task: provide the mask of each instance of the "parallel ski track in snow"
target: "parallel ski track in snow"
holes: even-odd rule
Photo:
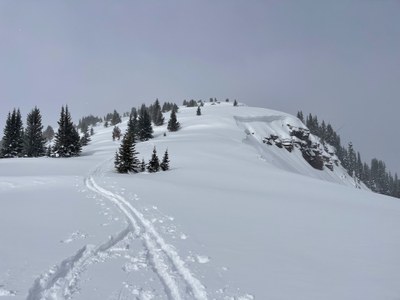
[[[79,277],[100,253],[104,253],[126,238],[132,230],[131,225],[130,225],[114,237],[112,237],[106,242],[96,247],[92,245],[87,245],[77,251],[77,253],[70,257],[65,259],[58,265],[53,267],[46,273],[38,277],[30,290],[26,299],[29,300],[55,299],[59,300],[64,299],[70,299],[78,289]]]
[[[192,273],[181,258],[173,246],[169,245],[165,241],[157,231],[150,220],[146,219],[144,215],[131,205],[125,198],[102,187],[96,183],[94,176],[99,176],[104,175],[100,166],[94,172],[85,179],[85,185],[90,190],[109,200],[116,205],[126,218],[129,224],[127,228],[105,242],[97,246],[91,245],[87,245],[78,250],[74,255],[63,260],[60,264],[53,267],[47,272],[39,276],[34,282],[28,293],[27,300],[35,300],[52,299],[56,300],[71,299],[78,290],[79,286],[80,275],[87,269],[87,267],[94,263],[99,255],[110,250],[120,242],[127,238],[130,233],[142,240],[143,245],[148,254],[149,263],[163,285],[166,295],[171,300],[182,300],[186,299],[205,300],[208,298],[205,288],[201,283]]]
[[[174,300],[188,299],[204,300],[208,299],[205,288],[197,278],[196,279],[180,257],[175,248],[165,242],[165,241],[157,231],[150,220],[146,219],[144,215],[135,208],[123,197],[98,185],[95,180],[93,175],[101,174],[101,170],[99,167],[94,173],[85,180],[87,188],[96,193],[106,198],[115,204],[125,216],[129,223],[134,229],[137,236],[142,239],[143,244],[149,255],[150,263],[163,284],[166,293],[169,299]]]

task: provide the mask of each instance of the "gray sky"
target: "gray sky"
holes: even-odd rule
[[[40,1],[0,0],[0,124],[2,129],[8,111],[15,107],[20,107],[24,115],[36,105],[42,110],[45,125],[56,123],[61,105],[68,103],[74,119],[90,113],[102,115],[114,109],[124,111],[143,102],[150,103],[157,97],[162,101],[174,101],[180,104],[183,99],[234,98],[250,105],[272,108],[295,114],[299,110],[315,114],[336,126],[344,142],[351,140],[366,160],[376,156],[384,160],[393,172],[400,172],[400,142],[397,135],[400,92],[400,1],[393,0],[327,1],[258,1],[254,0],[172,1],[99,1]]]

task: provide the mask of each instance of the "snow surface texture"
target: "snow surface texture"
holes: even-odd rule
[[[264,144],[262,139],[271,134],[290,139],[287,123],[299,128],[304,126],[299,120],[285,113],[224,103],[213,105],[207,104],[202,109],[202,116],[196,116],[196,108],[181,108],[177,116],[183,128],[175,133],[167,132],[166,125],[155,128],[155,139],[136,145],[141,158],[149,159],[155,145],[160,157],[168,147],[172,169],[168,172],[121,175],[113,171],[113,156],[120,142],[111,140],[112,128],[96,127],[91,144],[85,147],[81,157],[66,159],[0,159],[0,298],[5,299],[215,299],[234,300],[269,299],[400,299],[400,204],[398,200],[353,187],[357,185],[340,166],[320,171],[312,168],[303,158],[298,148],[291,152]],[[120,127],[124,131],[127,125],[125,120]]]

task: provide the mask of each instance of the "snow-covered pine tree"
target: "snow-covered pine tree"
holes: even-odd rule
[[[153,120],[155,126],[160,126],[164,124],[164,118],[162,114],[162,110],[158,99],[156,99],[156,100],[152,107],[152,116],[151,114],[152,122]]]
[[[140,166],[140,170],[141,172],[145,172],[146,168],[146,164],[144,158],[143,158],[141,163]]]
[[[44,129],[43,136],[46,140],[48,142],[52,140],[55,134],[54,131],[53,127],[49,125],[49,127],[48,125],[45,131]]]
[[[23,148],[23,139],[24,133],[21,115],[19,110],[14,109],[12,113],[9,113],[7,118],[6,123],[4,130],[4,134],[2,142],[1,157],[15,157],[22,156]]]
[[[115,110],[114,111],[112,115],[111,121],[111,125],[115,125],[119,123],[121,123],[121,118],[119,113]]]
[[[196,112],[197,117],[198,116],[202,115],[201,114],[201,110],[199,105]]]
[[[120,148],[116,154],[114,164],[117,172],[122,173],[130,173],[128,172],[138,173],[140,170],[140,163],[137,157],[138,151],[136,153],[135,144],[132,140],[131,136],[127,131],[122,140]]]
[[[152,138],[153,138],[153,129],[151,123],[150,115],[146,109],[140,109],[140,114],[138,120],[138,136],[141,141],[146,141]]]
[[[167,129],[170,131],[176,131],[180,129],[180,124],[177,120],[176,113],[174,109],[171,112],[170,119],[168,123]]]
[[[118,126],[114,126],[112,134],[112,137],[113,141],[117,140],[115,139],[120,140],[121,135],[121,131],[119,127]]]
[[[127,134],[130,134],[133,142],[136,142],[137,137],[138,133],[138,125],[137,114],[136,109],[130,116],[130,118],[127,125]]]
[[[58,122],[59,127],[57,132],[55,136],[55,144],[53,148],[53,151],[57,157],[63,157],[78,156],[81,151],[80,137],[72,121],[71,116],[68,109],[68,106],[62,106],[60,117],[60,119]]]
[[[27,115],[27,123],[24,138],[24,154],[29,157],[37,157],[45,155],[45,146],[46,140],[43,135],[42,117],[39,109],[36,107]]]
[[[237,100],[235,98],[233,105],[233,106],[237,106],[238,104]]]
[[[164,154],[162,161],[160,165],[160,167],[162,171],[166,171],[169,170],[169,162],[170,162],[169,160],[168,149],[167,149]]]
[[[151,173],[158,172],[160,170],[160,166],[159,159],[157,155],[156,148],[154,147],[152,156],[147,166],[147,170]]]
[[[298,111],[297,114],[297,118],[304,123],[304,116],[302,111]]]

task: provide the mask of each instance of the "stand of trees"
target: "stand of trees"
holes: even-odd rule
[[[327,143],[335,147],[337,156],[343,166],[347,171],[349,175],[362,182],[374,192],[395,197],[400,198],[400,181],[397,174],[393,175],[386,167],[384,162],[375,158],[372,159],[370,164],[362,160],[360,152],[356,151],[351,142],[345,146],[341,144],[340,136],[336,133],[330,124],[323,121],[320,124],[317,117],[310,114],[304,118],[303,111],[298,111],[297,116],[309,129],[311,133],[319,137],[322,143]]]
[[[58,123],[59,127],[57,132],[55,136],[55,143],[53,148],[53,152],[54,156],[59,157],[66,157],[77,156],[80,154],[82,147],[79,134],[72,121],[71,116],[69,112],[68,106],[62,106],[60,117]]]
[[[3,133],[4,133],[1,144],[0,155],[2,158],[23,157],[39,157],[43,156],[64,157],[77,156],[81,153],[82,146],[90,142],[90,137],[89,130],[87,127],[82,138],[80,137],[76,127],[73,123],[67,106],[61,108],[61,114],[58,123],[59,127],[56,134],[50,125],[43,132],[42,118],[40,110],[36,107],[27,114],[26,127],[24,130],[21,114],[19,109],[14,109],[8,115]],[[54,138],[54,147],[45,145]]]

